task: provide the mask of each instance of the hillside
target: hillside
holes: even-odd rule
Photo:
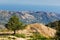
[[[55,36],[56,30],[51,28],[39,23],[33,23],[35,24],[30,24],[26,26],[26,28],[22,30],[18,30],[16,31],[16,35],[9,35],[11,34],[15,33],[14,32],[10,30],[5,29],[7,30],[2,29],[4,30],[0,30],[0,34],[4,34],[2,33],[6,34],[10,34],[8,35],[2,35],[0,36],[0,40],[5,39],[5,40],[9,40],[9,37],[11,39],[15,38],[17,40],[24,40],[33,39],[37,40],[36,39],[40,40],[42,37],[44,40],[48,39],[47,40],[49,39],[47,38],[54,38]],[[45,37],[46,39],[44,39]]]
[[[19,12],[12,11],[8,11],[0,10],[0,24],[6,24],[11,16],[16,15],[21,19],[21,21],[25,23],[25,24],[38,23],[48,24],[49,22],[53,22],[57,20],[60,20],[60,14],[55,13],[53,12],[49,12],[39,11],[33,12],[35,11],[17,11]]]
[[[21,31],[18,31],[18,33],[25,33],[27,36],[27,34],[30,35],[30,34],[36,32],[34,33],[38,33],[44,36],[45,37],[49,38],[50,37],[54,37],[56,32],[56,30],[48,27],[42,24],[36,23],[35,24],[31,24],[27,26],[25,30]]]
[[[52,28],[56,29],[60,27],[60,20],[58,21],[56,21],[48,23],[46,26],[48,26]]]

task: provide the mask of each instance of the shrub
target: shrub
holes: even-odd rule
[[[33,33],[33,36],[30,37],[32,38],[28,40],[52,40],[48,38],[47,38],[42,35],[38,33]]]

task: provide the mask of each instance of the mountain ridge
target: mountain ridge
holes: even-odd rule
[[[21,19],[21,21],[27,24],[35,23],[39,23],[48,24],[50,22],[51,22],[55,21],[60,20],[60,14],[58,14],[53,12],[49,12],[39,11],[35,12],[31,11],[17,11],[19,12],[11,11],[2,11],[4,10],[0,11],[0,23],[2,24],[6,24],[11,16],[16,15]]]

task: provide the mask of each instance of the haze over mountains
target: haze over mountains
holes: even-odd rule
[[[60,20],[60,14],[54,13],[55,12],[50,12],[38,11],[37,12],[31,11],[20,11],[16,12],[12,11],[6,11],[0,10],[0,24],[4,24],[7,23],[9,18],[13,15],[17,15],[21,20],[23,22],[27,24],[36,23],[41,23],[46,24],[50,22],[54,22],[55,21]]]

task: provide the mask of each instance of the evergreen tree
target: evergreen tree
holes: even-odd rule
[[[57,34],[56,36],[58,36],[56,37],[60,39],[60,21],[58,21],[57,31],[56,35]]]
[[[5,24],[5,27],[10,30],[13,30],[15,35],[16,31],[16,30],[22,29],[25,28],[25,27],[21,21],[19,21],[19,18],[15,15],[13,16],[9,19],[9,20],[7,24]]]

